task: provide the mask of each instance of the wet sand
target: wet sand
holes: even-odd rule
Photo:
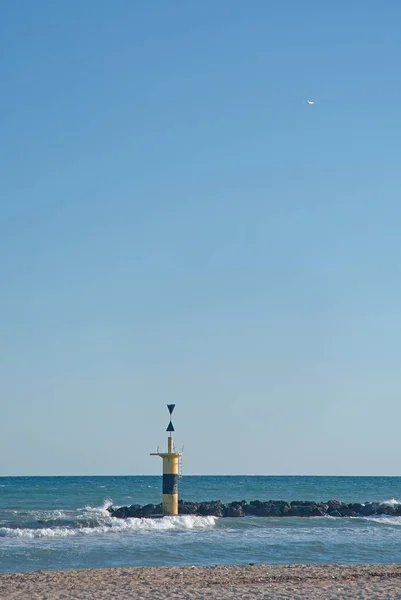
[[[332,565],[285,565],[281,566],[259,565],[240,566],[182,567],[114,568],[62,571],[40,571],[29,573],[12,573],[0,574],[0,598],[10,600],[24,599],[39,600],[73,599],[86,600],[126,600],[131,599],[158,600],[233,600],[270,599],[285,600],[306,599],[310,600],[321,599],[372,599],[376,600],[401,599],[401,565],[354,565],[350,566]]]

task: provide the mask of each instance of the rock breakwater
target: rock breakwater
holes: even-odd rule
[[[393,504],[373,502],[359,503],[346,503],[336,500],[330,500],[326,502],[320,502],[296,500],[291,502],[276,500],[263,501],[255,500],[248,502],[244,500],[224,504],[220,500],[204,502],[190,502],[179,500],[179,515],[213,516],[220,517],[244,517],[248,516],[269,517],[322,517],[326,516],[337,517],[362,517],[378,515],[401,516],[401,504]],[[111,506],[107,509],[112,516],[118,518],[147,518],[162,514],[162,505],[148,504],[143,506],[136,504],[130,506],[116,507]]]

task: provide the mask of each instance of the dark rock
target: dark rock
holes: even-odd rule
[[[141,518],[143,515],[142,511],[142,507],[141,505],[133,504],[128,509],[128,517],[133,518]]]
[[[329,516],[334,517],[340,517],[342,516],[340,512],[337,510],[333,510],[327,514],[329,514]]]
[[[111,516],[118,518],[132,518],[136,517],[138,518],[142,517],[142,507],[139,505],[131,505],[130,507],[124,506],[126,507],[120,507],[111,511]]]
[[[283,514],[289,510],[290,509],[290,505],[288,502],[284,501],[274,501],[274,502],[274,503],[280,510]],[[272,501],[269,502],[273,502],[273,501]]]
[[[147,517],[155,514],[156,505],[152,504],[148,504],[142,507],[142,515],[143,517]]]
[[[340,511],[339,511],[342,517],[356,517],[359,515],[355,511],[349,508],[347,507],[349,506],[344,506],[340,508]]]
[[[244,501],[239,502],[235,501],[228,504],[227,507],[229,506],[235,508],[240,508],[242,509],[245,504],[248,504]]]
[[[361,515],[364,516],[370,516],[376,514],[377,509],[377,505],[373,503],[366,503],[363,505],[361,505]]]
[[[308,517],[323,516],[327,513],[324,510],[315,503],[311,504],[301,505],[291,504],[291,508],[286,515],[290,516],[303,517]]]
[[[116,509],[113,508],[109,509],[110,515],[116,518],[128,518],[128,507],[124,506],[126,507],[120,507]]]
[[[252,515],[253,507],[251,504],[247,503],[246,502],[243,506],[243,509],[244,515]]]
[[[377,514],[382,515],[391,515],[391,516],[395,515],[395,512],[394,507],[388,504],[380,504],[377,510]]]
[[[321,504],[317,504],[316,507],[312,507],[313,513],[311,516],[326,516],[327,514],[327,508],[326,506]]]
[[[265,502],[257,501],[253,501],[243,506],[243,512],[249,515],[265,517],[281,517],[289,511],[291,507],[287,502],[283,501],[271,501]]]
[[[246,504],[246,502],[242,501],[240,502],[232,502],[226,505],[223,505],[223,510],[225,518],[226,517],[242,517],[246,515],[244,515],[244,511],[243,509]]]
[[[194,515],[198,513],[198,503],[190,502],[186,502],[180,501],[178,507],[178,511],[180,515]]]
[[[220,500],[217,501],[205,502],[199,504],[197,513],[202,516],[212,516],[223,517],[224,513],[224,509],[222,504]]]
[[[348,508],[356,513],[360,515],[362,515],[363,508],[364,508],[362,504],[358,503],[350,503],[349,505],[348,503]]]
[[[243,505],[243,511],[245,515],[255,515],[259,512],[261,507],[262,507],[262,503],[260,503],[260,507],[252,502]]]
[[[243,507],[243,511],[246,515],[259,516],[270,516],[269,508],[270,506],[268,502],[263,502],[256,500],[251,502]]]
[[[329,512],[330,511],[332,511],[336,510],[340,512],[341,508],[346,506],[344,503],[337,500],[329,500],[327,503]]]
[[[262,508],[264,504],[265,503],[259,500],[253,500],[249,502],[249,505],[258,509],[258,508]]]
[[[224,517],[244,517],[244,512],[241,504],[238,505],[240,506],[233,506],[229,504],[229,505],[225,506],[224,509]]]
[[[269,514],[265,516],[278,517],[282,517],[288,514],[288,512],[291,508],[287,502],[283,501],[269,501],[266,506],[268,513]]]

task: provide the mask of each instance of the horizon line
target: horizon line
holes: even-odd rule
[[[189,473],[187,474],[183,474],[182,478],[187,477],[270,477],[274,478],[279,477],[338,477],[346,478],[347,477],[372,478],[383,477],[394,478],[401,477],[401,475],[379,474],[371,474],[367,475],[359,474],[246,474],[242,473],[238,474],[220,473],[215,474],[201,473]],[[161,478],[163,474],[158,474],[74,474],[32,474],[28,475],[20,474],[16,474],[0,475],[0,478],[21,478],[58,477],[62,478],[75,477],[77,478],[82,477],[103,477],[107,478],[114,477],[157,477]]]

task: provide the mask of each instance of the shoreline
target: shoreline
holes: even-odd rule
[[[164,567],[118,567],[94,569],[41,571],[10,573],[0,573],[0,599],[20,600],[25,599],[39,600],[78,599],[86,600],[121,599],[168,600],[205,600],[214,599],[229,600],[245,598],[310,599],[362,599],[401,598],[401,564],[331,565],[268,565],[251,563],[247,565],[186,566]]]

